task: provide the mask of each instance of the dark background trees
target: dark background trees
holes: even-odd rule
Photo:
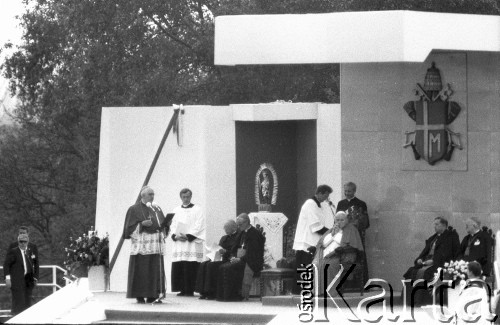
[[[339,102],[339,65],[307,65],[216,67],[213,62],[214,15],[306,13],[366,10],[415,10],[486,14],[499,14],[498,0],[393,1],[268,0],[27,0],[28,7],[20,19],[24,32],[22,45],[3,63],[3,73],[10,81],[11,90],[19,99],[19,106],[13,113],[17,124],[0,126],[0,259],[4,256],[7,243],[14,240],[17,227],[21,224],[31,226],[33,241],[39,245],[43,264],[61,264],[64,257],[63,248],[69,236],[77,236],[94,224],[101,106],[166,106],[174,103],[218,105],[265,102],[280,100]]]

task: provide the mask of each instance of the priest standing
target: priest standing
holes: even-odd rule
[[[123,234],[123,239],[131,239],[131,248],[128,273],[127,298],[136,298],[137,303],[161,303],[161,299],[165,294],[166,286],[164,268],[164,260],[165,250],[164,239],[168,232],[169,220],[165,220],[165,217],[160,207],[153,202],[154,196],[154,192],[151,187],[146,186],[141,189],[141,200],[137,203],[129,208],[127,212]]]
[[[367,207],[366,203],[355,196],[357,187],[355,183],[351,182],[347,182],[344,186],[344,191],[345,199],[338,202],[337,208],[337,212],[344,211],[350,215],[352,209],[352,211],[356,217],[353,221],[354,225],[357,227],[361,237],[364,247],[365,243],[365,236],[366,230],[370,225]]]
[[[203,261],[206,226],[205,216],[200,206],[191,203],[192,193],[190,189],[185,188],[180,191],[180,197],[182,201],[182,205],[174,209],[174,217],[172,221],[172,234],[173,246],[171,276],[172,292],[179,292],[177,296],[194,296],[194,292],[196,283],[196,278],[199,265]]]

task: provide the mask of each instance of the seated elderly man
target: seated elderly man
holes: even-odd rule
[[[263,235],[254,227],[250,223],[249,217],[245,212],[238,216],[236,221],[240,233],[236,245],[232,248],[230,262],[223,264],[219,269],[219,276],[217,292],[217,300],[224,301],[229,301],[248,300],[250,288],[254,277],[259,274],[263,267],[264,261],[264,248],[265,240]]]
[[[330,284],[340,270],[342,264],[346,265],[355,263],[358,256],[364,249],[358,229],[354,225],[351,220],[345,212],[341,211],[336,213],[334,226],[321,237],[316,247],[315,255],[312,263],[317,266],[319,279],[318,283],[317,294],[321,296],[326,295],[325,284]],[[330,295],[336,295],[336,288],[332,288]],[[327,275],[327,281],[323,278]]]
[[[205,261],[199,265],[196,283],[196,292],[200,293],[200,299],[206,299],[211,300],[215,299],[215,296],[217,288],[217,279],[220,266],[229,261],[231,250],[237,243],[238,235],[236,222],[233,220],[229,220],[224,225],[224,230],[226,235],[222,236],[219,242],[220,249],[219,249],[222,259],[221,261]]]
[[[476,261],[481,265],[484,275],[488,276],[490,274],[491,266],[491,253],[492,247],[491,238],[489,234],[481,230],[481,223],[476,217],[472,217],[466,220],[466,231],[468,235],[464,237],[461,243],[460,248],[459,258],[469,262],[472,261]]]
[[[434,224],[435,234],[426,240],[425,247],[418,257],[414,260],[414,266],[409,268],[407,272],[404,274],[404,278],[413,280],[420,279],[431,280],[438,267],[442,267],[445,263],[456,259],[459,253],[459,246],[460,244],[458,234],[454,231],[448,230],[448,221],[443,217],[436,217],[434,220]]]

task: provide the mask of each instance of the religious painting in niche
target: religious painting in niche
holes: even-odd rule
[[[460,134],[452,131],[450,126],[460,113],[461,109],[458,103],[449,100],[453,93],[449,83],[443,88],[441,80],[441,75],[434,62],[431,67],[427,70],[423,86],[417,83],[416,95],[420,98],[417,100],[407,102],[403,107],[410,118],[416,122],[416,127],[414,131],[406,131],[404,148],[411,147],[416,160],[423,159],[431,165],[435,164],[441,160],[450,161],[455,147],[462,150]]]
[[[272,164],[268,163],[262,163],[256,174],[255,181],[255,201],[259,208],[259,211],[272,211],[271,206],[276,205],[278,193],[278,180],[276,172]]]

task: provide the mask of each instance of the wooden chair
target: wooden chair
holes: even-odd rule
[[[347,278],[346,282],[342,285],[341,290],[343,292],[359,292],[362,297],[364,293],[364,285],[368,279],[365,279],[365,274],[364,270],[365,266],[364,261],[364,252],[363,252],[351,247],[347,247],[342,249],[340,261],[344,268],[344,272],[347,272],[353,264],[356,264],[354,268]]]
[[[253,297],[261,297],[262,291],[261,293],[261,289],[260,272],[255,274],[254,273],[252,285],[250,291],[250,296]],[[260,232],[264,240],[264,244],[265,246],[266,238],[266,233],[264,232],[264,228],[262,227],[258,224],[256,224],[255,228]]]

